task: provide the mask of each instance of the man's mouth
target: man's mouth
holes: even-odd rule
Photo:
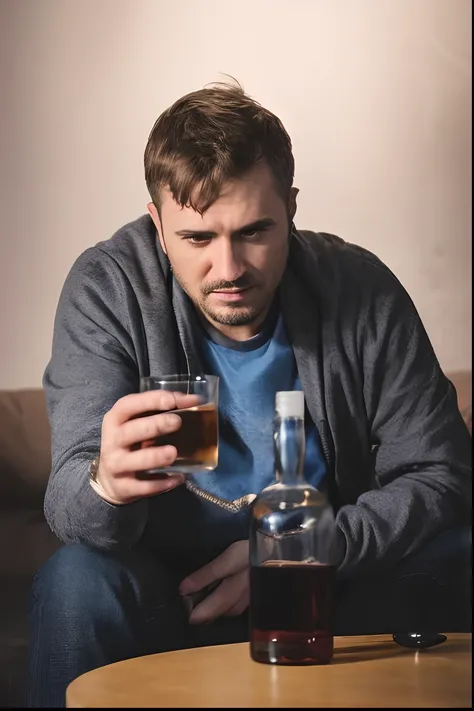
[[[223,289],[215,290],[211,293],[217,296],[220,300],[231,301],[236,301],[243,300],[246,293],[253,287],[249,287],[251,286],[243,288]]]

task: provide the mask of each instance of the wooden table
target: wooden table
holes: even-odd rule
[[[286,667],[260,664],[250,660],[248,644],[225,645],[170,652],[131,659],[91,671],[74,680],[67,689],[67,708],[137,707],[182,707],[186,708],[261,707],[471,707],[471,634],[448,634],[448,640],[439,646],[423,651],[412,651],[397,646],[390,636],[344,637],[336,638],[334,660],[326,666]]]

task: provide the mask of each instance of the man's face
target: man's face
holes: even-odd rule
[[[147,206],[157,228],[162,247],[168,256],[176,279],[203,315],[221,331],[232,338],[242,340],[250,337],[258,331],[269,309],[286,265],[289,246],[289,231],[296,207],[295,199],[297,191],[293,188],[290,204],[286,204],[277,190],[272,173],[265,163],[257,165],[241,178],[227,183],[216,201],[202,216],[190,207],[180,207],[174,200],[169,190],[163,191],[161,203],[161,220],[152,202]]]

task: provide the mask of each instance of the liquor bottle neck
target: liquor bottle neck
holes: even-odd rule
[[[305,453],[305,436],[304,423],[303,419],[290,417],[288,418],[276,418],[274,426],[274,442],[276,477],[278,482],[285,485],[295,485],[304,483],[303,472]]]

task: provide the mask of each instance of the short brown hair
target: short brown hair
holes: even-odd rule
[[[280,120],[245,93],[242,87],[219,83],[188,94],[178,100],[157,119],[150,133],[144,154],[145,178],[149,193],[157,208],[160,208],[160,189],[169,188],[176,202],[182,206],[190,206],[202,214],[218,197],[225,182],[239,177],[261,160],[265,160],[273,173],[277,187],[284,200],[288,199],[293,182],[294,168],[291,140]]]

